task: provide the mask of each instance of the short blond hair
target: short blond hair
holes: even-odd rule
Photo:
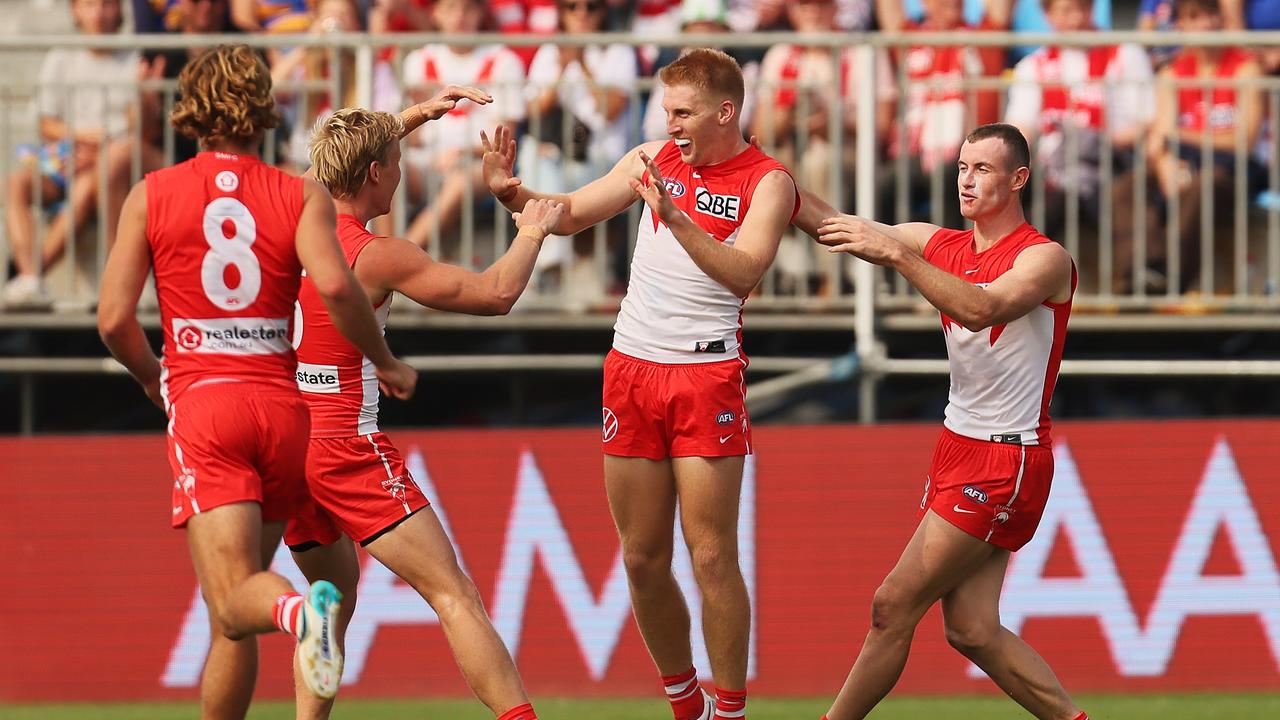
[[[343,108],[316,122],[309,145],[313,176],[326,187],[334,198],[349,199],[355,197],[366,182],[369,165],[375,161],[386,164],[392,144],[398,142],[404,130],[403,120],[397,115],[360,108]]]
[[[743,105],[745,93],[744,79],[741,68],[736,60],[721,50],[710,48],[697,48],[685,52],[679,58],[662,68],[658,75],[661,82],[666,86],[686,85],[712,94],[716,100],[729,99],[740,112]]]
[[[179,76],[180,97],[174,105],[170,117],[171,123],[181,134],[206,144],[228,141],[242,143],[253,142],[268,130],[277,126],[280,120],[272,94],[272,81],[270,73],[260,56],[246,45],[221,45],[204,52],[185,66]]]

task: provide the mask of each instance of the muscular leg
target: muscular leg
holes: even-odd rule
[[[365,546],[371,555],[411,585],[428,603],[438,616],[447,641],[464,677],[478,698],[497,715],[529,702],[520,677],[508,651],[492,624],[474,584],[458,565],[454,550],[435,513],[428,506]]]
[[[332,582],[342,594],[342,601],[337,618],[336,634],[339,646],[345,654],[345,633],[355,608],[360,569],[358,556],[350,539],[344,536],[336,542],[293,554],[294,561],[310,584],[322,579]],[[324,720],[329,717],[335,698],[322,699],[315,696],[306,686],[295,665],[295,682],[296,716],[299,720]]]
[[[1010,552],[996,548],[976,571],[943,597],[942,604],[948,643],[984,670],[1011,698],[1037,718],[1044,720],[1073,720],[1081,711],[1073,703],[1052,670],[1039,654],[1020,638],[1000,624],[998,604]]]
[[[209,611],[212,633],[211,645],[202,675],[201,690],[202,718],[209,720],[243,718],[250,704],[257,675],[257,643],[253,633],[273,631],[272,612],[275,598],[291,589],[283,577],[261,570],[268,566],[283,529],[280,523],[261,524],[259,506],[254,503],[237,503],[216,508],[193,517],[188,524],[188,540],[196,572]]]
[[[745,690],[750,626],[750,599],[738,562],[737,525],[744,456],[716,458],[685,457],[672,459],[680,505],[681,525],[691,558],[693,570],[702,598],[703,630],[713,677],[718,688]]]
[[[676,489],[671,462],[605,455],[604,460],[605,485],[611,512],[619,533],[636,623],[661,676],[672,676],[686,671],[693,665],[690,641],[690,618],[687,606],[672,571],[673,541]]]
[[[877,590],[872,601],[871,626],[857,659],[828,714],[829,720],[849,720],[865,717],[896,683],[905,665],[916,626],[931,605],[978,569],[992,554],[994,547],[971,536],[929,510],[922,520],[895,567]]]

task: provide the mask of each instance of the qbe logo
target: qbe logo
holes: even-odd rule
[[[665,179],[665,186],[668,193],[672,198],[677,198],[682,197],[686,192],[686,188],[681,181],[674,179]]]
[[[988,496],[984,491],[969,485],[963,487],[963,494],[967,497],[981,504],[986,504],[988,500]]]
[[[739,218],[741,198],[737,196],[712,194],[704,187],[699,187],[695,193],[696,203],[695,207],[700,213],[736,222]]]
[[[618,430],[619,423],[617,418],[613,411],[607,407],[602,407],[602,436],[603,442],[607,443],[615,437]]]

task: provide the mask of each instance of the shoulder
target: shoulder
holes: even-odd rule
[[[1069,270],[1073,263],[1071,255],[1063,246],[1032,229],[1020,242],[1021,247],[1015,249],[1014,265],[1027,264],[1032,264],[1043,267],[1047,272],[1065,272]]]

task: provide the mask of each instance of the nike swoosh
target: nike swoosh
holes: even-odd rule
[[[978,273],[978,269],[971,269],[973,270],[968,270],[963,273],[967,275],[970,274]]]
[[[957,503],[952,509],[956,512],[968,514],[976,514],[976,511],[970,510],[961,509]]]
[[[720,437],[719,440],[720,444],[723,444],[733,437],[733,434],[729,434],[731,435]]]

